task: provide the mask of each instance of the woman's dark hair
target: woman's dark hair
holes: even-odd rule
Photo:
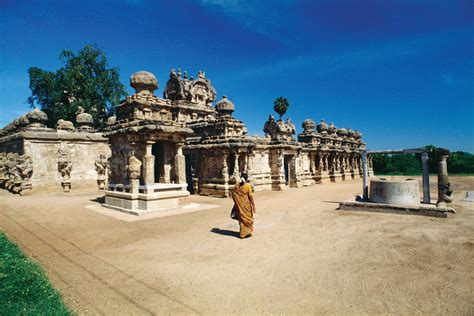
[[[246,183],[248,181],[248,177],[247,173],[243,172],[242,172],[240,176],[242,180],[243,179],[244,179]]]

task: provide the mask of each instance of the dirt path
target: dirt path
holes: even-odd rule
[[[80,314],[278,314],[284,313],[353,314],[474,314],[474,203],[459,202],[466,190],[474,191],[474,177],[451,178],[460,192],[457,196],[457,215],[447,219],[407,215],[338,211],[336,201],[346,200],[360,191],[360,180],[277,192],[264,192],[256,194],[257,208],[255,237],[243,240],[236,238],[237,224],[229,218],[231,200],[192,196],[190,202],[217,204],[221,207],[198,212],[132,222],[126,222],[98,213],[84,206],[97,203],[98,192],[90,192],[22,197],[0,192],[0,227],[31,256],[40,261],[54,284],[62,293],[71,308]]]

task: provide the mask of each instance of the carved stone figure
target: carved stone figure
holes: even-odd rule
[[[108,162],[108,160],[105,154],[101,153],[102,154],[99,154],[95,162],[95,165],[98,176],[97,180],[98,186],[101,190],[105,188],[105,182],[107,178]]]
[[[329,135],[333,135],[335,134],[337,129],[335,125],[331,122],[329,126],[328,127],[327,131]]]
[[[71,186],[70,177],[73,165],[69,150],[65,146],[61,146],[58,151],[58,171],[60,172],[62,180],[61,184],[63,188],[64,192],[69,192]]]
[[[138,159],[133,155],[129,157],[127,168],[129,178],[132,180],[137,180],[140,178],[141,172],[141,168],[142,164],[140,160]]]
[[[439,149],[439,154],[440,154],[439,158],[438,169],[438,196],[437,207],[453,207],[453,197],[452,195],[453,191],[450,184],[448,176],[447,167],[447,159],[449,156],[449,151],[444,149]]]
[[[290,118],[288,118],[285,125],[286,125],[286,130],[287,128],[288,133],[290,136],[291,138],[291,135],[296,134],[296,130],[295,126],[292,122]]]
[[[266,136],[271,136],[275,134],[276,128],[276,124],[275,119],[273,115],[269,115],[269,117],[267,121],[265,122],[263,130]]]
[[[18,159],[18,163],[16,167],[18,169],[19,175],[22,181],[24,181],[28,182],[30,179],[33,173],[33,167],[32,160],[30,156],[25,154],[25,155],[20,156]]]
[[[294,140],[292,136],[296,133],[296,129],[294,124],[292,123],[291,119],[287,119],[286,123],[282,120],[275,121],[274,116],[270,114],[269,118],[265,124],[263,130],[267,136],[265,137],[270,137],[272,141],[287,142],[293,142]]]
[[[216,99],[216,91],[209,79],[206,78],[204,71],[199,71],[197,80],[192,78],[188,79],[186,70],[184,73],[184,77],[181,77],[181,71],[179,68],[177,74],[174,68],[170,73],[170,78],[167,83],[163,94],[164,98],[169,99],[173,101],[184,100],[204,106],[210,106]]]

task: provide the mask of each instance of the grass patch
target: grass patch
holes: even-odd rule
[[[9,241],[3,232],[0,233],[0,315],[72,315],[62,300],[58,291],[53,288],[40,265],[29,258],[28,259],[16,245]]]

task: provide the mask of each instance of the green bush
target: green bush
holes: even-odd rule
[[[421,162],[421,158],[419,154],[373,154],[373,167],[375,175],[421,175],[422,171]],[[451,152],[447,161],[449,174],[457,175],[465,175],[474,174],[474,155],[467,152],[457,151],[455,152]],[[432,145],[427,145],[426,148],[430,150],[428,163],[430,173],[435,174],[438,172],[438,165],[440,153],[437,147]]]
[[[18,247],[7,239],[4,233],[0,233],[0,315],[72,315],[63,302],[59,293],[52,287],[43,270],[37,263],[26,257]]]

